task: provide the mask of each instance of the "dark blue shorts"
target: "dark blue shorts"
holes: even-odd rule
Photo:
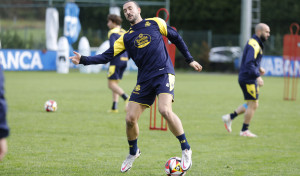
[[[108,75],[108,79],[111,80],[121,80],[123,76],[123,74],[127,66],[127,62],[124,63],[126,64],[118,65],[111,65],[109,66]]]
[[[244,83],[239,82],[239,83],[244,95],[244,99],[247,100],[258,100],[259,96],[259,88],[257,84],[257,83],[250,84]]]
[[[132,92],[131,96],[129,101],[135,102],[141,104],[141,105],[145,105],[149,107],[152,105],[155,100],[156,96],[162,93],[169,94],[171,94],[174,100],[174,91],[175,79],[175,75],[171,74],[163,74],[141,83],[137,83],[137,84]]]

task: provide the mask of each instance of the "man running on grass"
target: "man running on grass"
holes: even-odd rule
[[[265,74],[265,70],[260,66],[261,61],[263,52],[263,43],[267,40],[270,35],[270,30],[269,26],[263,23],[258,23],[255,28],[255,33],[245,46],[242,59],[239,75],[239,83],[244,95],[244,99],[248,102],[239,106],[233,113],[222,116],[226,130],[227,129],[228,133],[232,131],[231,126],[232,120],[240,114],[245,113],[244,118],[244,122],[242,128],[240,132],[240,136],[253,137],[258,137],[249,130],[250,122],[258,106],[259,87],[263,86],[264,82],[261,76]]]

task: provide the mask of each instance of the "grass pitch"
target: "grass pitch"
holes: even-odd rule
[[[5,158],[0,164],[0,175],[91,175],[110,176],[123,175],[120,171],[121,164],[129,152],[125,131],[125,121],[124,102],[120,99],[119,108],[120,114],[110,114],[106,111],[112,106],[111,93],[107,87],[107,81],[105,73],[95,74],[82,74],[73,71],[69,74],[58,74],[54,72],[5,72],[5,78],[6,98],[9,106],[8,115],[8,122],[12,132],[8,139],[9,151]],[[283,78],[264,77],[265,85],[260,92],[260,105],[250,126],[251,131],[258,135],[258,138],[252,139],[238,136],[242,126],[243,116],[237,117],[233,124],[233,131],[230,135],[224,128],[221,115],[232,112],[238,105],[244,103],[242,93],[237,82],[237,75],[229,75],[194,73],[177,73],[176,78],[174,111],[181,119],[189,142],[193,150],[193,166],[186,174],[197,176],[233,176],[248,176],[261,175],[266,176],[299,175],[300,171],[300,98],[296,101],[283,101]],[[135,161],[132,169],[124,175],[141,176],[164,176],[164,163],[172,156],[181,156],[179,141],[169,132],[149,130],[149,109],[147,109],[139,120],[140,132],[138,145],[142,152],[141,157]],[[133,90],[136,82],[136,73],[131,73],[123,78],[120,84],[128,94]],[[55,99],[58,104],[58,112],[48,113],[43,110],[44,102],[49,99]]]

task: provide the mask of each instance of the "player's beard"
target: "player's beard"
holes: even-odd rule
[[[262,42],[264,42],[268,39],[263,35],[262,34],[260,38]]]
[[[133,26],[135,24],[137,19],[137,15],[132,15],[133,18],[130,20],[128,16],[126,18]]]

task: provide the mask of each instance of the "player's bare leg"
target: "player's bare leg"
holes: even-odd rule
[[[248,127],[255,112],[258,107],[258,101],[256,100],[254,101],[248,101],[247,106],[248,104],[248,107],[244,115],[244,122],[243,127],[240,133],[241,136],[254,137],[258,137],[255,134],[251,133],[248,129]]]
[[[141,153],[137,146],[137,140],[139,133],[139,131],[138,120],[143,111],[146,109],[146,106],[144,106],[134,102],[129,102],[128,104],[128,108],[126,116],[126,129],[127,137],[129,145],[130,153],[127,157],[122,164],[121,168],[121,172],[126,172],[131,169],[133,163],[135,159],[139,157]]]
[[[123,89],[118,85],[119,81],[120,80],[108,80],[108,85],[109,89],[111,89],[113,93],[113,104],[112,108],[110,112],[118,112],[117,107],[118,102],[119,98],[119,96],[123,96],[122,97],[126,103],[125,107],[126,106],[127,106],[128,101],[128,97],[125,93]],[[124,108],[127,109],[127,107]]]
[[[119,94],[115,92],[113,92],[113,100],[114,102],[118,102],[119,98]]]
[[[238,115],[245,113],[246,109],[244,104],[242,105],[240,105],[235,111],[237,114]]]
[[[170,131],[176,136],[178,136],[184,133],[183,127],[181,121],[177,115],[172,111],[172,95],[170,94],[159,94],[158,99],[159,99],[158,104],[158,108],[161,115],[167,120]]]
[[[186,139],[181,121],[177,115],[172,111],[172,98],[173,98],[171,94],[159,94],[158,99],[158,107],[159,111],[164,118],[165,118],[168,123],[169,128],[172,133],[178,138],[180,143],[181,143],[182,155],[182,159],[181,166],[184,171],[188,170],[191,166],[192,165],[192,161],[191,154],[192,156],[192,151]]]
[[[249,124],[250,124],[250,122],[255,112],[258,107],[258,102],[257,100],[255,101],[248,101],[248,107],[245,113],[244,123]]]
[[[0,138],[0,161],[3,159],[7,152],[7,143],[6,138],[2,138],[1,140]]]
[[[224,115],[223,114],[222,119],[224,123],[224,125],[227,131],[230,133],[232,130],[231,128],[232,120],[239,115],[245,113],[246,110],[248,106],[247,104],[242,104],[244,105],[240,105],[233,113]]]
[[[146,106],[144,106],[140,104],[133,102],[129,102],[128,105],[128,110],[126,116],[126,128],[127,136],[128,140],[133,140],[137,139],[139,132],[138,120],[143,111],[146,109]]]
[[[115,93],[119,95],[121,95],[125,92],[124,91],[119,85],[118,86],[119,80],[108,80],[108,87]]]

